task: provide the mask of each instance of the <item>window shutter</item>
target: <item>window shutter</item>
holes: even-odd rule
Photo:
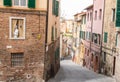
[[[59,14],[59,1],[56,1],[55,13],[57,13],[54,15],[58,16]]]
[[[55,15],[55,4],[56,0],[53,0],[52,7],[52,14]]]
[[[54,27],[52,27],[52,33],[51,38],[53,42],[54,39]]]
[[[120,27],[120,0],[117,0],[117,5],[116,18],[116,27]]]
[[[12,6],[12,0],[4,0],[4,6]]]
[[[106,31],[104,34],[104,42],[107,43],[107,41],[108,33]]]
[[[55,28],[55,38],[57,38],[57,28]]]
[[[36,0],[28,0],[28,7],[31,8],[35,8],[36,2]]]
[[[83,40],[84,33],[83,35],[83,30],[81,34]]]
[[[80,31],[80,38],[82,38],[82,31]]]

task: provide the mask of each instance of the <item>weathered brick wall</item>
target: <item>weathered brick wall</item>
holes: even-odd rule
[[[4,9],[0,9],[0,63],[0,68],[1,76],[0,80],[5,80],[10,78],[8,77],[12,77],[12,79],[16,78],[17,79],[19,78],[26,79],[26,75],[28,74],[35,78],[36,82],[38,81],[39,82],[43,79],[44,69],[44,63],[45,45],[45,36],[46,18],[46,12],[35,11],[31,10],[32,11],[22,10]],[[15,40],[9,39],[9,17],[25,17],[26,21],[26,29],[25,39]],[[16,53],[18,52],[23,52],[24,54],[24,66],[22,67],[11,67],[11,53]],[[6,46],[12,46],[12,48],[6,48]],[[38,37],[39,35],[41,36],[40,38]],[[29,82],[31,81],[27,79],[28,81]],[[31,60],[32,58],[32,62]],[[16,80],[15,82],[17,82]],[[39,80],[38,79],[39,77]]]
[[[116,1],[114,0],[106,0],[105,3],[105,8],[104,17],[104,21],[103,36],[103,42],[102,46],[104,46],[102,49],[103,53],[106,52],[106,60],[104,68],[103,68],[106,73],[105,74],[112,76],[113,76],[113,62],[114,56],[112,55],[116,54],[112,52],[112,48],[115,48],[116,38],[116,33],[115,22],[112,21],[112,9],[116,8]],[[108,43],[104,43],[104,32],[107,32],[108,33],[107,42]],[[108,5],[111,4],[111,6]]]
[[[58,38],[50,44],[48,45],[48,50],[46,54],[46,57],[45,57],[45,70],[47,70],[45,71],[45,77],[47,81],[50,77],[54,77],[58,71],[60,67],[60,55],[58,56],[58,58],[55,57],[55,52],[57,50],[58,47],[60,49],[59,45],[60,46],[60,39]],[[60,53],[59,54],[60,54]]]

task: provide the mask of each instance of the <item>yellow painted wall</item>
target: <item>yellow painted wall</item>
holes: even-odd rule
[[[52,14],[52,7],[53,3],[52,5],[53,1],[54,0],[49,0],[49,14],[48,27],[48,33],[47,42],[48,46],[52,41],[51,39],[52,33],[51,34],[52,30],[52,26],[53,27],[57,28],[57,37],[61,36],[60,35],[60,29],[59,16],[57,18],[56,16]],[[55,33],[54,32],[54,34],[55,34]],[[57,38],[56,37],[56,39],[57,39]]]
[[[80,58],[83,59],[84,58],[85,48],[83,44],[81,44],[81,46],[80,50],[81,48],[80,53]]]
[[[47,10],[47,0],[36,0],[36,8],[34,9],[39,10]],[[22,9],[25,8],[23,9],[28,9],[28,6],[27,8],[25,7],[11,7],[13,8]],[[5,7],[3,4],[3,0],[0,0],[0,7]]]
[[[0,6],[4,5],[3,4],[3,0],[0,0]]]
[[[47,0],[36,0],[36,8],[39,9],[43,10],[47,10]]]

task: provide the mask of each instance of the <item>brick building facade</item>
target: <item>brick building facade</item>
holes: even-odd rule
[[[25,4],[19,3],[19,5],[13,0],[8,0],[6,3],[6,0],[1,0],[0,3],[0,50],[0,81],[6,82],[16,82],[20,81],[25,82],[40,82],[45,81],[52,76],[52,71],[54,76],[55,75],[59,68],[59,30],[55,35],[55,31],[52,31],[52,33],[49,32],[49,29],[52,29],[52,25],[49,24],[49,14],[51,14],[52,10],[51,8],[53,4],[51,0],[48,2],[47,0],[41,1],[43,0],[36,0],[30,1],[32,0],[26,0]],[[57,36],[55,40],[49,43],[49,46],[47,46],[48,42],[46,37],[51,37],[53,32],[55,37],[57,34]],[[56,21],[56,28],[60,29],[59,28],[59,20],[57,12],[55,17],[53,21],[55,23]],[[53,69],[49,67],[52,65]],[[21,0],[20,0],[21,2],[23,1]],[[50,5],[51,2],[52,5]],[[17,6],[17,7],[15,6],[16,4]],[[56,0],[54,1],[57,2]],[[20,6],[22,5],[23,7]]]

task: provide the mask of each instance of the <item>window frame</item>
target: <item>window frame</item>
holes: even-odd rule
[[[94,13],[90,12],[90,21],[92,21],[92,16],[93,18],[92,14]]]
[[[18,52],[18,53],[11,53],[11,67],[24,67],[24,53],[21,52],[20,53]],[[12,64],[14,62],[15,63],[16,62],[18,65],[15,66],[14,64]],[[19,55],[22,55],[22,56],[19,56]],[[21,57],[23,57],[21,58]],[[20,64],[22,64],[20,65]],[[22,61],[22,62],[21,61]],[[21,62],[21,63],[20,62]]]
[[[97,20],[97,9],[95,12],[95,16],[94,20]]]
[[[103,19],[102,18],[102,9],[99,9],[99,20]]]
[[[111,21],[114,22],[115,22],[116,10],[115,8],[112,8],[112,14],[111,18],[112,16]]]
[[[10,17],[9,20],[9,39],[17,39],[15,40],[20,39],[25,39],[26,31],[26,18],[24,17]],[[20,38],[16,38],[12,37],[12,31],[11,33],[12,29],[12,19],[23,19],[23,24],[24,22],[23,27],[24,32],[23,30],[24,34],[23,33],[24,37]]]
[[[26,5],[24,6],[21,5],[21,0],[19,0],[19,5],[15,5],[14,2],[14,0],[12,0],[13,4],[11,4],[15,7],[28,7],[28,0],[26,0]]]
[[[104,62],[105,64],[106,60],[107,53],[105,52],[102,53],[103,62]]]

